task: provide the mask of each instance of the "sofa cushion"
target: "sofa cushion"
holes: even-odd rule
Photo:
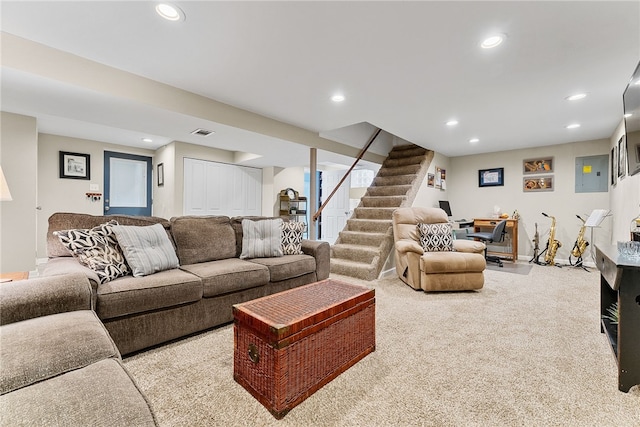
[[[225,216],[183,216],[171,218],[171,232],[176,244],[176,251],[181,265],[187,265],[235,257],[236,247],[235,234],[230,222],[230,218]]]
[[[174,248],[161,224],[156,224],[151,226],[116,226],[112,227],[125,258],[132,271],[134,277],[139,277],[170,269],[177,268],[179,264]]]
[[[181,265],[182,269],[197,276],[202,280],[204,297],[212,297],[233,292],[265,285],[269,282],[269,270],[264,266],[235,258],[229,259],[189,265]]]
[[[85,367],[15,391],[0,397],[0,425],[5,426],[31,425],[52,426],[155,426],[156,422],[151,408],[132,378],[118,359],[105,359]]]
[[[235,257],[239,258],[242,252],[243,234],[242,222],[245,220],[249,220],[257,222],[262,221],[267,221],[275,219],[281,219],[284,223],[288,222],[288,218],[284,217],[277,217],[255,216],[239,216],[231,218],[231,224],[234,230],[236,238],[236,253]]]
[[[2,367],[0,371],[0,394],[10,392],[40,381],[45,380],[75,369],[81,368],[100,360],[111,357],[120,357],[119,352],[96,313],[90,310],[81,310],[34,318],[2,326],[0,330],[0,359]]]
[[[72,229],[89,229],[97,226],[110,220],[115,220],[121,225],[129,225],[144,226],[159,223],[168,231],[170,224],[166,219],[157,217],[120,215],[98,216],[86,214],[58,212],[51,215],[48,220],[47,243],[47,254],[49,258],[62,257],[69,257],[73,255],[63,246],[58,238],[53,233],[56,231]]]
[[[303,234],[306,228],[306,224],[303,222],[291,221],[282,223],[282,250],[284,255],[294,255],[303,254],[301,244],[303,238]]]
[[[253,258],[280,257],[283,255],[281,246],[282,242],[282,219],[279,218],[266,221],[253,221],[248,219],[242,220],[243,236],[241,259]]]
[[[202,283],[199,278],[179,269],[172,269],[142,277],[126,276],[99,286],[97,292],[97,306],[96,310],[100,319],[107,319],[175,306],[196,301],[202,298]]]
[[[482,272],[486,267],[486,262],[484,256],[476,253],[452,252],[425,252],[420,259],[420,270],[426,274],[443,273],[453,273]]]
[[[316,262],[314,257],[307,255],[288,255],[277,258],[262,258],[252,259],[251,262],[262,265],[268,268],[270,277],[270,282],[276,282],[302,276],[302,275],[316,271]]]
[[[420,243],[423,249],[428,252],[435,251],[453,251],[453,236],[451,223],[436,223],[432,224],[422,223],[417,224],[420,236]]]
[[[80,263],[95,271],[98,276],[101,283],[105,283],[118,277],[126,275],[130,273],[130,269],[126,263],[124,256],[113,231],[113,226],[118,225],[117,221],[112,220],[91,229],[79,229],[61,230],[54,233],[60,240],[63,245],[77,258]]]

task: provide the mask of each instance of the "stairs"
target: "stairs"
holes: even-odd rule
[[[393,247],[392,214],[396,208],[411,206],[424,179],[434,155],[433,151],[411,144],[394,147],[380,169],[372,184],[342,231],[331,249],[331,273],[358,278],[364,280],[373,280],[377,279]]]

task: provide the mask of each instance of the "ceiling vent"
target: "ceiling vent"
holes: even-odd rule
[[[205,129],[199,128],[195,130],[190,133],[194,135],[202,136],[206,137],[216,132],[214,131],[207,130]]]

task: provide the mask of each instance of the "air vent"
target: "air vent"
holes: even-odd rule
[[[216,132],[214,131],[207,130],[205,129],[199,128],[191,132],[191,134],[196,135],[202,136],[206,137]]]

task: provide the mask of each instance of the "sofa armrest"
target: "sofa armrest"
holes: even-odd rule
[[[453,246],[454,250],[459,252],[476,253],[483,254],[485,249],[485,244],[479,241],[469,240],[453,240]]]
[[[396,251],[402,254],[409,252],[412,252],[421,255],[425,252],[418,242],[411,240],[398,240],[395,244]]]
[[[43,278],[37,278],[20,281],[4,283],[0,286],[0,326],[28,319],[59,313],[80,310],[90,310],[94,309],[91,286],[85,274],[70,274]]]
[[[330,273],[330,246],[328,242],[320,241],[315,241],[303,239],[301,243],[303,253],[313,256],[316,261],[316,275],[318,281],[328,278]]]

